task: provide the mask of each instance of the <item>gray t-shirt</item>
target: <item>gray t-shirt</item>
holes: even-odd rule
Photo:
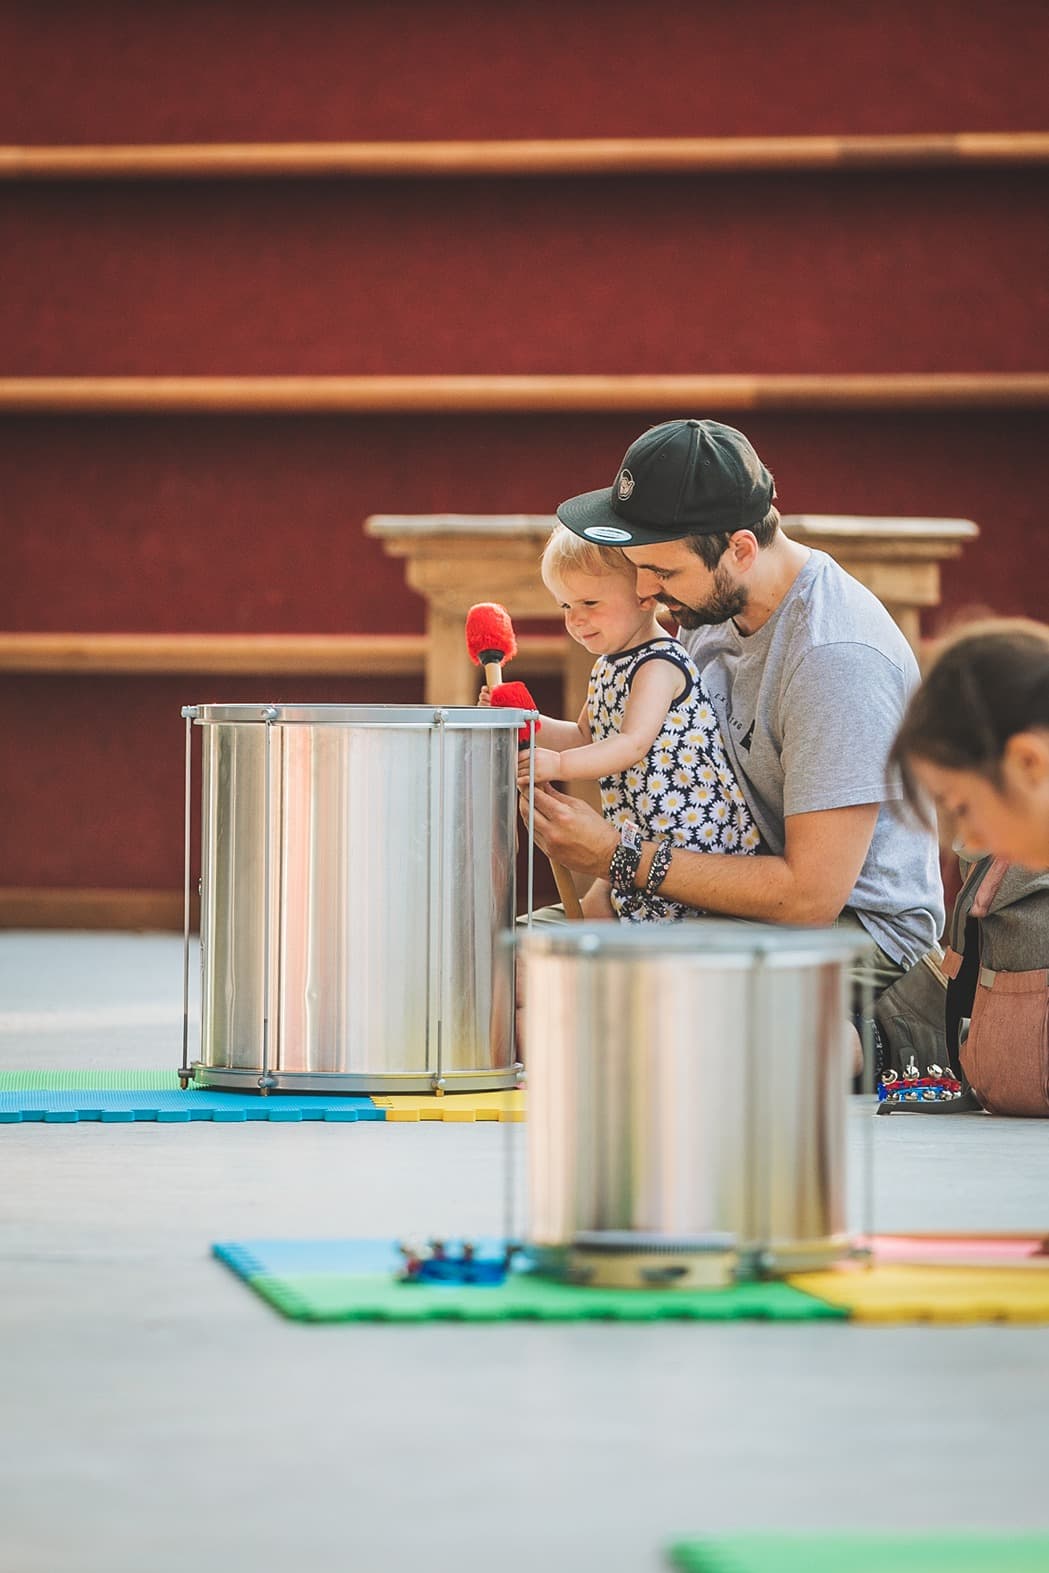
[[[889,806],[901,793],[899,781],[887,781],[885,761],[919,674],[911,648],[878,599],[823,552],[813,551],[781,604],[761,629],[744,638],[732,621],[679,634],[701,670],[739,781],[770,852],[783,854],[787,816],[876,802],[881,804],[870,848],[848,904],[883,951],[898,962],[913,963],[937,941],[943,928],[943,893],[934,833]]]

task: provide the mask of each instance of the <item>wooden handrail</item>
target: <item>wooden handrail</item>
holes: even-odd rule
[[[1049,372],[719,375],[484,375],[13,377],[0,378],[0,413],[92,413],[105,414],[216,413],[467,413],[595,412],[716,409],[722,412],[764,410],[893,410],[1044,406],[1049,404]]]
[[[748,171],[794,171],[1034,164],[1049,163],[1049,132],[984,132],[932,134],[755,137],[365,142],[169,144],[0,147],[0,180],[285,178],[290,177],[444,177],[693,174]]]
[[[428,548],[446,555],[452,543],[462,544],[474,555],[490,552],[492,543],[527,540],[538,546],[546,540],[557,522],[555,514],[418,514],[375,514],[364,518],[363,533],[382,540],[387,551],[398,556],[416,554]],[[927,548],[937,552],[977,538],[980,530],[973,520],[940,516],[930,517],[784,513],[780,518],[784,533],[808,544],[849,543],[866,550],[889,546],[912,552]]]
[[[96,675],[172,675],[182,673],[213,675],[416,676],[424,671],[428,642],[423,634],[327,635],[303,634],[221,634],[42,632],[0,632],[0,672]],[[563,664],[564,638],[560,635],[525,635],[518,639],[519,665],[543,673],[560,673]]]

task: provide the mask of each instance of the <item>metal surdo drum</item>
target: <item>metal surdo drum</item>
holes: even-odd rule
[[[529,714],[517,710],[382,706],[222,705],[186,707],[187,887],[191,780],[191,726],[202,730],[201,937],[202,990],[200,1059],[190,1073],[202,1085],[247,1090],[368,1092],[496,1089],[516,1084],[513,956],[498,936],[514,924],[517,733]]]
[[[530,1243],[541,1267],[585,1283],[688,1287],[824,1264],[847,1250],[845,1124],[852,1061],[846,1050],[849,963],[871,947],[857,929],[790,930],[749,923],[701,919],[672,926],[611,923],[534,928],[521,936],[529,1100]]]

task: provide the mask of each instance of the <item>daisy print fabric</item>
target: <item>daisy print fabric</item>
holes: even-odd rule
[[[603,816],[616,828],[632,820],[640,825],[644,839],[668,839],[677,847],[727,854],[750,854],[760,850],[760,836],[725,752],[713,707],[706,695],[698,668],[679,641],[666,637],[596,661],[590,677],[587,700],[589,724],[595,743],[621,731],[627,699],[635,673],[649,660],[668,660],[682,671],[682,693],[675,700],[647,756],[618,774],[602,777],[599,784]],[[693,909],[656,897],[647,898],[630,914],[621,913],[621,897],[613,890],[611,899],[618,914],[635,922],[677,921],[695,914]]]

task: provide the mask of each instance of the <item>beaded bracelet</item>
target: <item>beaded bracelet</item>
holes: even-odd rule
[[[635,910],[642,900],[642,892],[638,890],[635,884],[635,877],[640,863],[641,847],[632,848],[620,842],[612,856],[609,867],[609,876],[612,887],[621,898],[621,911],[627,912]]]
[[[656,848],[642,894],[646,897],[653,896],[668,872],[673,852],[673,843],[668,840],[662,840],[657,843]]]

